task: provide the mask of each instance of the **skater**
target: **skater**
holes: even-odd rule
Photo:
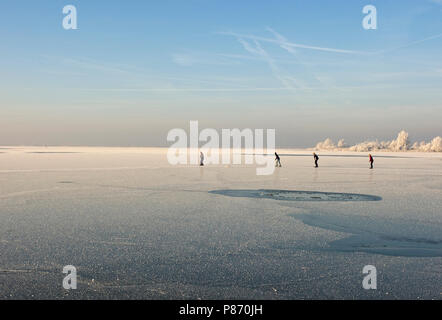
[[[201,151],[200,154],[200,166],[204,166],[204,155]]]
[[[275,152],[275,167],[282,167],[280,160],[280,159],[279,155]]]
[[[313,155],[315,163],[315,168],[318,168],[318,163],[319,157],[315,154],[317,153],[313,153]]]
[[[373,164],[374,160],[371,154],[369,154],[369,157],[370,169],[373,169]]]

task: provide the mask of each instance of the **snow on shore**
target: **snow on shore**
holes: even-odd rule
[[[438,136],[434,138],[429,142],[424,141],[411,143],[409,139],[409,134],[403,130],[398,134],[397,138],[391,141],[367,141],[351,146],[346,145],[344,139],[339,140],[336,145],[330,138],[316,144],[315,150],[345,151],[367,152],[368,151],[407,151],[430,152],[442,152],[442,137]]]

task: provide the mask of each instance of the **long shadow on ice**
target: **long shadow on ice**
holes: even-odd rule
[[[436,224],[426,224],[413,221],[406,221],[367,217],[361,216],[353,216],[329,214],[290,214],[290,216],[301,221],[307,225],[340,232],[350,233],[352,236],[331,242],[327,250],[347,252],[363,252],[395,256],[418,257],[442,257],[442,240],[440,237],[442,230],[441,226]]]

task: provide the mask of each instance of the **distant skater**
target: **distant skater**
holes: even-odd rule
[[[279,155],[275,152],[275,167],[282,167],[280,160],[280,159]]]
[[[200,166],[204,166],[204,155],[201,151],[200,154]]]
[[[315,167],[318,168],[318,162],[319,158],[317,154],[315,153],[313,153],[314,160],[315,164]]]
[[[374,160],[371,154],[369,154],[369,157],[370,169],[373,169],[373,164]]]

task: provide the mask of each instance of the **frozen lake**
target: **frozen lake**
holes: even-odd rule
[[[120,298],[125,299],[414,299],[442,299],[442,153],[371,153],[375,156],[374,170],[369,170],[367,153],[339,152],[320,152],[319,168],[313,168],[312,152],[304,150],[279,150],[283,167],[268,176],[257,176],[254,165],[224,166],[174,166],[167,164],[166,149],[132,148],[2,147],[0,151],[0,298],[49,299],[67,298],[96,299]],[[362,289],[362,267],[374,264],[378,273],[378,290]],[[62,288],[64,265],[75,265],[78,275],[78,289],[67,291]]]

